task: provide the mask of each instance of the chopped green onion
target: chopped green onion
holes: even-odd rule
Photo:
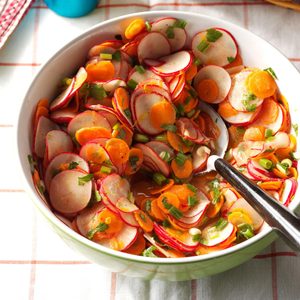
[[[147,199],[149,200],[146,200],[145,206],[145,210],[148,211],[152,210],[151,209],[151,200]]]
[[[219,202],[219,200],[221,195],[220,188],[220,184],[218,179],[213,179],[215,180],[212,180],[209,184],[210,189],[212,190],[213,194],[212,204],[214,205]]]
[[[177,127],[175,125],[171,124],[165,124],[160,127],[166,130],[169,131],[176,133],[175,132],[177,131]]]
[[[103,59],[111,60],[112,58],[112,54],[106,53],[100,53],[100,58]]]
[[[171,226],[170,222],[166,219],[164,219],[162,223],[162,226],[166,228],[170,227]]]
[[[158,249],[153,245],[143,251],[142,256],[147,257],[158,257],[152,252]]]
[[[151,31],[151,27],[152,27],[150,23],[147,21],[145,23],[146,29],[149,33]]]
[[[198,94],[195,89],[191,88],[188,90],[188,92],[193,98],[197,98],[198,96]]]
[[[238,133],[240,134],[244,134],[246,130],[244,127],[240,126],[239,126],[236,128]]]
[[[76,162],[73,161],[69,163],[68,169],[71,170],[76,168],[79,164],[80,163]]]
[[[127,86],[131,89],[134,90],[138,84],[135,80],[131,79],[127,82]]]
[[[118,122],[113,126],[113,130],[119,130],[121,126],[122,125]]]
[[[30,154],[29,156],[28,154],[27,158],[30,165],[31,172],[33,173],[36,167],[37,167],[37,163]]]
[[[267,72],[275,79],[278,79],[274,71],[271,67],[267,68],[263,70]]]
[[[196,189],[198,188],[193,185],[188,183],[187,185],[186,183],[187,188],[193,192],[196,193],[198,189]]]
[[[112,170],[112,168],[104,166],[101,166],[100,171],[102,173],[106,174],[110,174]]]
[[[192,99],[192,96],[190,95],[188,95],[184,101],[184,104],[187,105],[189,104]]]
[[[102,199],[102,198],[98,190],[95,190],[94,193],[95,198],[96,202],[100,202]]]
[[[72,78],[70,78],[66,77],[62,79],[62,85],[65,86],[69,86],[71,84],[72,80]]]
[[[198,44],[197,48],[200,52],[204,53],[207,49],[209,47],[209,43],[204,39]]]
[[[256,99],[257,98],[254,94],[250,93],[248,94],[246,94],[242,97],[246,100],[251,101]]]
[[[176,106],[177,115],[180,116],[184,116],[185,113],[184,108],[184,107],[181,103]]]
[[[169,209],[169,213],[174,217],[177,219],[180,219],[182,216],[182,212],[179,210],[174,206],[173,206]]]
[[[256,104],[253,104],[249,103],[249,100],[242,100],[242,103],[248,112],[252,112],[256,110],[257,107]]]
[[[171,209],[173,206],[170,204],[168,202],[166,197],[165,196],[162,200],[162,202],[164,206],[167,210]]]
[[[194,205],[198,204],[198,200],[197,200],[196,196],[190,196],[189,194],[188,199],[188,206],[191,207],[196,206]]]
[[[228,223],[228,221],[226,219],[222,218],[221,218],[216,222],[215,226],[218,231],[220,231],[225,228]]]
[[[265,130],[265,138],[269,138],[269,137],[273,136],[273,132],[271,128],[270,130],[269,128]]]
[[[193,142],[187,139],[181,138],[182,142],[188,147],[191,147],[195,144]]]
[[[173,25],[173,26],[177,28],[181,28],[184,29],[186,27],[187,23],[185,20],[181,19],[177,19]]]
[[[136,64],[135,69],[138,73],[143,74],[146,72],[143,66],[139,65],[137,65]]]
[[[130,156],[129,158],[129,162],[132,168],[135,169],[136,169],[137,165],[136,163],[140,160],[139,159],[137,156]]]
[[[106,97],[107,97],[107,94],[105,90],[102,85],[98,84],[90,84],[89,89],[89,95],[93,98],[97,100],[101,100]]]
[[[193,242],[197,242],[201,241],[201,234],[197,234],[192,236],[192,240]]]
[[[112,54],[112,60],[119,61],[121,60],[121,52],[120,51],[116,51],[116,52]]]
[[[124,140],[126,136],[126,131],[122,128],[121,128],[118,133],[117,136],[117,138],[123,139]]]
[[[134,135],[133,139],[137,142],[145,143],[149,142],[149,140],[148,136],[145,136],[147,135],[137,133],[137,134]]]
[[[169,39],[173,39],[175,37],[174,28],[173,26],[169,26],[166,31],[166,34]]]
[[[287,159],[283,159],[281,162],[282,165],[287,166],[287,168],[293,167],[292,166],[292,161],[291,160],[286,158]]]
[[[155,182],[159,185],[162,185],[167,179],[165,176],[160,173],[154,173],[152,178],[154,181]]]
[[[292,124],[292,126],[294,130],[296,136],[298,136],[298,124]]]
[[[243,238],[248,239],[254,236],[254,233],[253,228],[250,224],[244,223],[237,225],[238,229],[238,235],[242,236]]]
[[[272,168],[273,164],[271,160],[265,158],[261,158],[260,160],[259,158],[259,165],[263,167],[264,169],[269,170]]]
[[[194,65],[199,66],[201,64],[201,60],[199,58],[195,58],[193,62]]]
[[[131,113],[129,108],[127,108],[124,110],[124,114],[125,114],[127,118],[131,118]]]
[[[162,151],[159,156],[164,160],[164,161],[169,162],[171,157],[170,153],[166,151]]]
[[[195,114],[196,110],[194,109],[192,110],[186,114],[188,118],[190,118]]]
[[[287,175],[288,171],[287,173],[288,170],[288,167],[287,166],[280,163],[277,163],[276,166],[277,169],[282,173],[286,175]]]
[[[130,202],[133,203],[135,202],[135,200],[134,196],[132,192],[129,192],[127,197]]]
[[[154,139],[158,141],[166,142],[167,140],[167,138],[165,134],[161,134],[156,136],[155,137]]]
[[[80,177],[78,177],[78,185],[83,185],[88,182],[92,180],[93,178],[93,174],[87,174],[87,175]]]
[[[227,57],[227,61],[230,63],[231,63],[236,59],[233,57]]]
[[[89,232],[88,230],[87,237],[88,239],[92,239],[95,234],[95,233],[99,232],[103,232],[107,229],[108,229],[109,226],[105,223],[102,222],[98,224],[95,228],[90,230]]]
[[[206,38],[208,42],[215,42],[223,35],[222,32],[219,31],[213,28],[207,30]]]
[[[300,152],[291,152],[290,155],[293,160],[300,160]]]
[[[183,166],[185,162],[188,158],[186,155],[180,152],[179,152],[175,158],[176,163],[180,166]]]

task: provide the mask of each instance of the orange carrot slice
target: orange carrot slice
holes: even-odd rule
[[[145,239],[142,234],[138,234],[136,241],[127,249],[124,252],[135,255],[141,255],[143,251],[144,251],[146,247],[146,243]]]
[[[263,189],[268,190],[279,190],[281,188],[282,184],[282,182],[280,181],[268,181],[264,182],[260,182],[256,183]]]
[[[212,202],[210,203],[206,213],[207,217],[212,218],[216,217],[224,203],[224,198],[222,194],[219,198],[219,201],[214,204]],[[211,198],[213,198],[212,191],[210,194]]]
[[[117,165],[123,164],[127,162],[129,158],[129,148],[126,142],[120,139],[115,138],[111,138],[111,139],[107,141],[105,147],[113,163]]]
[[[275,168],[274,167],[273,172],[276,176],[280,178],[285,179],[289,178],[289,176],[279,171],[279,170]]]
[[[173,105],[169,102],[165,100],[158,102],[152,106],[149,115],[152,126],[157,129],[162,129],[164,124],[165,125],[174,124],[176,119],[176,112]]]
[[[241,55],[238,53],[235,59],[233,60],[235,61],[233,61],[224,67],[225,69],[229,69],[234,67],[243,65],[243,61]]]
[[[162,194],[157,199],[157,204],[160,209],[165,213],[167,214],[169,213],[169,209],[165,206],[167,206],[171,205],[177,208],[179,208],[180,204],[180,202],[176,194],[170,192],[166,192]]]
[[[185,184],[180,184],[182,185],[173,185],[168,191],[173,193],[176,194],[180,202],[180,209],[183,211],[185,211],[189,209],[188,202],[188,197],[194,195],[194,192],[188,188],[189,187]]]
[[[132,143],[133,133],[126,125],[122,124],[121,125],[117,127],[117,128],[113,130],[112,135],[113,138],[116,138],[124,140],[128,145],[129,147]]]
[[[131,175],[137,172],[141,166],[143,161],[143,151],[137,148],[131,148],[129,151],[129,158],[126,164],[125,173],[127,176]]]
[[[290,156],[290,153],[295,151],[296,150],[297,142],[296,137],[294,135],[290,134],[289,136],[290,140],[290,143],[288,147],[279,149],[275,152],[279,160],[281,160]]]
[[[186,81],[190,81],[194,78],[197,73],[197,66],[194,64],[192,64],[186,72],[185,75],[185,79]]]
[[[200,81],[196,87],[196,90],[198,94],[200,99],[206,102],[212,103],[218,98],[219,94],[219,89],[217,83],[212,79],[204,79]]]
[[[167,131],[167,138],[168,142],[171,146],[172,147],[177,151],[183,151],[181,152],[186,153],[190,151],[190,148],[184,144],[184,143],[180,137],[177,134],[170,131]]]
[[[279,109],[280,109],[279,105],[271,98],[267,98],[269,99],[265,99],[262,105],[262,108],[259,114],[258,118],[255,122],[256,125],[260,126],[264,126],[267,124],[271,124],[275,122],[279,113]]]
[[[218,113],[224,118],[228,118],[234,116],[238,114],[238,111],[235,110],[228,101],[224,101],[219,104]]]
[[[46,106],[38,105],[36,109],[35,115],[33,121],[33,128],[37,128],[36,127],[38,123],[39,118],[42,116],[47,117],[48,119],[49,115],[49,111],[48,108],[44,107]]]
[[[237,147],[239,143],[243,141],[243,139],[245,131],[243,127],[241,127],[232,125],[228,128],[229,138],[229,148],[233,148]]]
[[[187,158],[182,166],[177,163],[175,159],[172,160],[171,164],[171,168],[175,176],[180,179],[186,179],[190,177],[193,171],[193,167],[192,160],[191,158]]]
[[[119,106],[123,111],[129,108],[129,95],[126,89],[122,87],[120,87],[116,89],[114,93],[114,96]]]
[[[109,130],[103,127],[85,127],[87,128],[82,128],[76,131],[75,136],[76,139],[80,145],[83,145],[88,142],[94,139],[99,138],[110,138],[111,136],[111,134]]]
[[[265,138],[264,131],[265,131],[264,127],[260,126],[258,127],[253,127],[247,128],[244,134],[243,139],[245,141],[261,141],[265,140]]]
[[[158,205],[158,201],[159,200],[155,199],[151,202],[151,207],[150,212],[153,217],[157,220],[162,221],[166,218],[165,214],[164,214]]]
[[[282,105],[280,105],[283,113],[283,120],[282,125],[280,129],[280,131],[283,131],[289,133],[291,129],[291,119],[289,111]]]
[[[125,37],[130,40],[131,39],[132,39],[140,33],[146,28],[145,22],[143,19],[139,18],[138,18],[134,20],[127,26],[127,27],[125,31]]]
[[[147,214],[141,210],[139,210],[134,212],[133,213],[135,218],[138,223],[142,229],[146,232],[151,232],[153,229],[153,222]]]
[[[250,91],[256,96],[263,99],[271,96],[276,92],[277,86],[273,78],[268,72],[259,70],[254,72],[250,74],[246,81],[247,86]]]
[[[114,65],[109,61],[101,61],[93,64],[89,64],[86,66],[86,70],[88,74],[88,76],[86,80],[87,82],[96,81],[105,81],[113,79],[115,71]]]
[[[168,183],[161,187],[155,188],[153,188],[150,192],[152,195],[159,194],[169,189],[170,188],[174,185],[174,180],[172,179],[170,179],[169,178]]]

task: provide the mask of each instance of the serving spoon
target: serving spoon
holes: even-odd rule
[[[220,135],[217,141],[215,154],[210,156],[207,163],[207,168],[199,173],[197,174],[203,174],[210,171],[215,170],[234,187],[257,212],[263,217],[265,221],[293,247],[300,251],[300,219],[285,207],[266,193],[257,185],[243,175],[224,159],[223,158],[228,147],[229,137],[227,128],[223,120],[210,105],[203,103],[199,103],[199,109],[205,112],[213,119],[220,130]]]

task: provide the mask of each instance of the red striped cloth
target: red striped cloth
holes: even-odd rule
[[[26,17],[0,52],[0,97],[2,104],[0,111],[0,158],[2,173],[0,184],[0,234],[1,238],[0,257],[0,299],[33,299],[42,300],[46,299],[111,300],[153,300],[168,299],[175,300],[267,299],[283,299],[294,300],[299,299],[300,287],[297,281],[300,277],[300,258],[280,240],[250,261],[238,267],[221,274],[207,278],[192,281],[167,283],[154,280],[149,282],[138,279],[130,278],[104,270],[68,248],[38,215],[35,211],[19,179],[20,169],[18,165],[14,133],[16,125],[16,115],[29,84],[38,67],[65,43],[86,29],[106,19],[130,13],[148,10],[182,10],[196,12],[225,19],[247,28],[269,41],[282,51],[300,71],[300,44],[299,33],[295,29],[300,27],[300,19],[297,13],[270,5],[263,1],[251,1],[229,0],[225,1],[205,0],[101,0],[97,9],[88,16],[77,19],[68,19],[55,15],[41,0],[36,0],[30,8]],[[2,5],[5,1],[0,0],[0,12]],[[16,3],[30,1],[7,1]]]

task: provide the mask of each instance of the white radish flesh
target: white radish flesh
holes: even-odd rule
[[[196,173],[201,172],[206,166],[209,155],[210,157],[211,150],[206,146],[197,146],[193,151],[192,155],[193,163],[193,171]]]
[[[51,102],[50,106],[50,110],[53,111],[63,107],[67,105],[71,100],[72,93],[74,86],[75,82],[75,78],[72,78],[72,80],[68,87],[56,98]]]
[[[161,77],[150,70],[147,70],[146,68],[145,72],[142,73],[133,69],[131,73],[129,75],[128,80],[133,80],[138,83],[144,82],[144,81],[153,79],[162,81],[161,80],[163,79]]]

